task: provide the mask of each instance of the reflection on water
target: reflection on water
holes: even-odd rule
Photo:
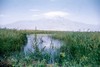
[[[50,54],[50,61],[49,59],[48,63],[53,63],[56,61],[54,59],[56,55],[57,57],[57,53],[58,55],[60,50],[61,44],[61,42],[59,40],[53,39],[49,36],[51,35],[43,34],[32,35],[34,34],[31,35],[27,35],[27,43],[24,48],[24,51],[25,55],[29,55],[31,53],[35,51],[35,45],[37,45],[37,46],[40,51],[42,51],[42,52],[43,54],[48,53]],[[43,49],[44,51],[41,50]],[[58,51],[58,49],[59,49],[59,50]]]

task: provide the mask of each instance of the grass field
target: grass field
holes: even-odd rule
[[[67,67],[99,67],[100,63],[100,32],[73,32],[57,31],[44,31],[34,30],[36,31],[30,30],[18,30],[4,29],[0,29],[0,56],[3,56],[1,57],[0,58],[0,65],[3,65],[4,64],[13,66],[18,67],[24,67],[22,66],[27,67],[60,67],[58,66]],[[26,41],[26,34],[32,34],[34,33],[39,34],[43,33],[41,34],[53,34],[52,37],[52,38],[61,40],[63,42],[63,46],[59,49],[61,50],[60,53],[59,57],[60,56],[59,58],[58,56],[58,61],[56,63],[52,64],[48,64],[46,63],[46,59],[41,58],[41,55],[40,57],[42,60],[41,61],[37,60],[39,59],[35,60],[31,57],[24,57],[24,54],[22,53],[18,53],[23,49],[21,48],[25,45]],[[11,54],[15,53],[14,54],[14,55]]]

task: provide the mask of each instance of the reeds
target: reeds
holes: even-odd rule
[[[45,67],[49,66],[60,67],[58,66],[67,67],[74,67],[72,66],[77,67],[99,67],[100,65],[100,32],[55,32],[51,31],[53,32],[38,31],[37,29],[37,32],[35,30],[35,33],[41,33],[40,32],[47,34],[45,33],[51,33],[56,34],[52,36],[52,38],[61,40],[63,43],[63,45],[60,49],[60,53],[58,57],[56,59],[58,60],[53,64],[49,64],[48,66],[47,61],[50,56],[51,55],[47,53],[43,57],[41,51],[36,52],[32,57],[25,57],[24,54],[23,54],[16,56],[6,57],[6,61],[9,61],[12,66],[18,66],[16,65],[20,66],[29,67],[29,66],[31,67],[35,66],[33,67]],[[21,31],[14,30],[0,29],[0,53],[1,55],[4,54],[16,51],[19,51],[23,44],[24,45],[26,41],[26,34],[34,33],[34,31],[29,31],[25,30],[23,31],[19,30]],[[36,51],[38,49],[37,47]],[[17,55],[16,52],[15,54]],[[35,60],[36,59],[38,60]]]

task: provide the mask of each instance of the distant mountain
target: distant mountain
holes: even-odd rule
[[[69,31],[80,31],[78,30],[85,31],[89,30],[92,31],[96,31],[100,28],[96,25],[91,25],[82,23],[76,22],[66,19],[63,19],[55,18],[53,19],[48,19],[42,20],[44,19],[40,20],[34,20],[30,21],[32,20],[27,21],[29,20],[25,21],[20,21],[10,24],[4,25],[3,27],[11,28],[12,30],[12,28],[19,29],[35,29],[36,26],[38,30],[56,30]]]

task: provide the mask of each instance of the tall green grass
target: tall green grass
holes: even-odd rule
[[[63,43],[60,49],[60,54],[58,58],[57,59],[58,61],[51,65],[49,65],[47,64],[47,60],[42,58],[40,55],[41,53],[39,52],[40,54],[35,54],[31,56],[33,57],[25,57],[24,54],[20,55],[16,54],[12,57],[12,56],[7,58],[6,61],[10,62],[11,65],[18,66],[23,66],[23,65],[27,67],[34,67],[32,66],[37,67],[35,66],[42,67],[50,67],[48,66],[57,67],[61,66],[64,67],[99,67],[100,65],[100,57],[99,59],[100,55],[100,32],[67,32],[61,31],[63,32],[59,31],[43,31],[35,30],[37,31],[29,30],[16,30],[4,29],[0,29],[0,52],[1,56],[3,53],[4,55],[8,53],[12,53],[16,51],[20,51],[22,46],[25,45],[26,41],[26,35],[29,34],[35,34],[33,33],[40,34],[53,34],[52,37],[52,38],[61,40]],[[49,57],[48,55],[45,57]],[[40,61],[38,60],[43,59]]]
[[[13,52],[16,51],[20,51],[22,46],[25,45],[26,41],[26,37],[25,33],[24,33],[21,31],[14,30],[6,29],[0,29],[0,55],[8,54]]]
[[[65,53],[65,59],[63,60],[72,61],[70,62],[74,61],[76,64],[87,65],[100,65],[100,57],[99,59],[100,55],[100,32],[69,32],[65,33],[62,33],[54,35],[53,38],[59,39],[63,41],[64,43],[62,47],[61,48],[61,52],[64,53]]]

